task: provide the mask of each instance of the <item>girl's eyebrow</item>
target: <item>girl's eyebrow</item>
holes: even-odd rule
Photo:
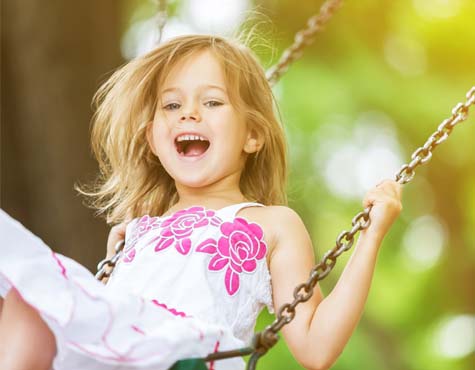
[[[211,84],[207,84],[205,85],[201,85],[199,86],[199,90],[210,89],[218,89],[225,93],[226,93],[226,90],[220,86]],[[161,94],[163,94],[167,92],[176,91],[182,92],[180,91],[182,90],[178,87],[172,87],[162,90]]]

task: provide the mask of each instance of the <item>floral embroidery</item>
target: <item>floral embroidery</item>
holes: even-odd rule
[[[210,238],[205,240],[196,247],[195,251],[212,255],[208,265],[208,270],[213,271],[225,270],[224,281],[226,290],[232,297],[240,288],[240,273],[251,273],[256,270],[258,261],[264,258],[267,252],[267,247],[263,237],[263,230],[258,224],[249,222],[243,218],[237,217],[231,222],[225,222],[213,211],[200,206],[194,206],[187,209],[181,210],[162,220],[158,217],[142,216],[132,230],[130,240],[127,244],[123,259],[124,262],[132,262],[136,255],[135,246],[139,238],[151,230],[161,228],[159,235],[148,242],[148,245],[153,245],[156,253],[173,245],[178,252],[183,255],[188,255],[193,246],[190,237],[195,229],[210,225],[219,228],[222,236],[216,239]],[[185,314],[172,309],[171,313],[181,316]]]
[[[169,247],[173,244],[178,252],[184,255],[187,255],[191,249],[191,241],[189,237],[193,232],[197,228],[209,225],[209,224],[217,226],[222,222],[220,218],[215,215],[215,211],[211,210],[206,210],[202,207],[195,206],[187,209],[178,211],[163,221],[161,225],[162,229],[159,236],[150,242],[155,244],[154,250],[157,252],[165,249]]]
[[[135,257],[136,253],[135,246],[139,238],[151,230],[159,227],[161,223],[160,219],[157,217],[152,217],[145,215],[139,219],[132,231],[131,235],[124,251],[123,261],[126,263],[132,262]]]
[[[209,262],[208,269],[212,271],[219,271],[226,267],[225,279],[225,286],[229,295],[233,295],[238,291],[240,283],[239,274],[243,272],[250,273],[256,269],[257,265],[257,260],[261,260],[266,255],[267,249],[266,245],[263,239],[263,231],[259,225],[254,223],[248,223],[245,219],[237,217],[231,222],[225,222],[221,224],[220,230],[223,235],[219,240],[212,239],[207,239],[196,247],[196,251],[214,255]]]

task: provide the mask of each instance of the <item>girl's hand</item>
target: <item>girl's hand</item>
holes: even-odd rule
[[[118,242],[125,239],[125,235],[126,227],[129,221],[125,221],[112,227],[109,234],[107,244],[107,251],[106,258],[112,258],[115,254],[115,247]]]
[[[384,180],[367,192],[362,203],[364,208],[372,206],[370,213],[371,224],[364,232],[374,234],[378,239],[382,240],[387,232],[402,210],[402,205],[401,201],[402,195],[402,185],[393,180]]]

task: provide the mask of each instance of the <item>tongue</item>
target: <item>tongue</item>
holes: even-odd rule
[[[184,156],[198,156],[202,154],[206,151],[208,146],[206,142],[202,141],[192,141],[186,145],[184,154],[186,155]]]

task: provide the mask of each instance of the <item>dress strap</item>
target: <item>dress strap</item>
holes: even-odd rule
[[[233,219],[240,210],[249,207],[257,206],[262,207],[264,207],[264,205],[260,203],[254,202],[243,202],[245,203],[240,203],[231,205],[223,208],[219,211],[225,218],[229,219]]]

